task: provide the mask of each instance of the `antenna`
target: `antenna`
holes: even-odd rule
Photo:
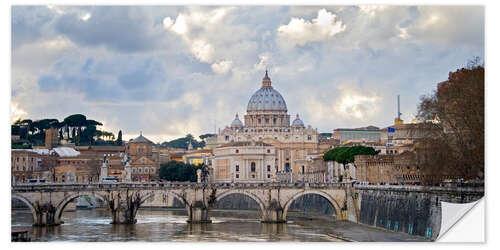
[[[397,114],[398,120],[400,120],[402,113],[400,113],[400,95],[397,95]]]

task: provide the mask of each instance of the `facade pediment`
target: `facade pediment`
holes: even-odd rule
[[[147,164],[152,165],[150,164],[155,164],[155,162],[146,156],[142,156],[136,159],[131,161],[131,165],[143,165]]]

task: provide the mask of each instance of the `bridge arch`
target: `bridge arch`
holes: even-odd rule
[[[61,201],[56,205],[56,210],[55,217],[56,223],[59,223],[62,214],[65,208],[69,203],[70,202],[76,198],[86,195],[90,196],[94,196],[99,199],[105,202],[106,202],[106,200],[102,195],[95,192],[78,192],[76,193],[72,193],[67,196]]]
[[[13,194],[11,195],[11,199],[16,199],[21,201],[26,205],[28,206],[32,214],[33,218],[33,225],[37,225],[39,223],[37,214],[36,210],[33,205],[28,199],[21,195]]]
[[[216,197],[215,201],[217,202],[223,198],[230,195],[235,194],[239,194],[247,196],[254,200],[259,206],[261,215],[265,212],[265,206],[263,201],[256,195],[250,192],[248,192],[241,190],[236,190],[238,189],[234,190],[231,190],[223,192],[217,196]]]
[[[187,207],[189,206],[189,205],[185,199],[180,195],[173,191],[167,190],[162,190],[161,193],[162,194],[172,195],[183,204]],[[160,194],[153,192],[151,192],[141,198],[141,204],[145,202],[152,197]]]
[[[317,190],[308,190],[306,191],[302,191],[296,194],[286,202],[283,211],[283,219],[286,220],[288,211],[292,203],[298,198],[304,195],[310,194],[314,194],[319,195],[328,200],[329,202],[333,207],[335,211],[334,210],[337,219],[342,217],[341,216],[341,209],[337,201],[330,195],[325,192]]]

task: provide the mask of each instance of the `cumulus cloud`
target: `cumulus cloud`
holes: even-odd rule
[[[178,13],[174,23],[170,17],[165,17],[163,20],[163,27],[168,30],[182,37],[182,38],[188,45],[192,54],[201,62],[206,63],[213,63],[215,60],[215,48],[210,41],[210,37],[205,36],[204,32],[213,32],[213,27],[220,25],[222,20],[232,8],[218,8],[208,11],[203,11],[196,9],[192,9],[185,13]],[[214,69],[220,69],[220,66],[215,66]]]
[[[213,71],[217,73],[222,74],[226,73],[231,69],[232,61],[228,60],[224,60],[217,63],[215,63],[211,65]]]
[[[377,13],[378,12],[383,10],[387,8],[387,6],[379,5],[361,5],[359,7],[362,13],[363,13],[371,17],[374,17]]]
[[[281,45],[286,46],[304,45],[308,43],[329,39],[339,33],[343,32],[346,28],[342,21],[338,20],[336,15],[324,9],[319,10],[316,18],[312,19],[312,21],[307,21],[301,18],[292,18],[288,24],[280,26],[277,30],[281,39]]]
[[[356,6],[316,7],[289,6],[200,7],[196,6],[184,7],[159,6],[155,7],[63,6],[45,7],[13,6],[12,11],[12,109],[14,114],[35,119],[50,117],[61,119],[71,114],[82,113],[105,124],[105,128],[117,133],[121,128],[126,139],[137,136],[140,131],[155,142],[175,138],[190,133],[197,135],[210,132],[229,124],[236,113],[245,114],[248,99],[260,87],[265,68],[269,68],[273,85],[285,98],[290,114],[299,113],[305,123],[325,133],[339,127],[386,126],[392,123],[396,112],[395,99],[397,94],[401,95],[401,108],[405,122],[415,111],[419,96],[430,92],[438,82],[446,79],[448,72],[464,65],[468,58],[484,54],[484,8],[428,6],[422,7],[393,6],[381,8],[361,8]]]
[[[203,40],[196,40],[192,42],[191,46],[191,50],[195,57],[202,62],[208,63],[212,62],[215,50],[213,46],[209,43]]]

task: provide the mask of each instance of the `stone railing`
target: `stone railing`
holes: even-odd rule
[[[455,192],[474,193],[484,193],[484,187],[451,187],[429,186],[421,186],[399,185],[367,185],[355,184],[354,187],[358,190],[382,190],[386,191],[407,192],[450,192],[457,193]]]
[[[93,184],[83,183],[74,183],[70,184],[66,183],[51,183],[21,184],[12,186],[12,190],[17,191],[47,191],[70,190],[74,191],[81,190],[93,190],[128,189],[162,189],[169,188],[174,189],[179,188],[183,189],[188,188],[200,188],[198,189],[207,188],[246,188],[250,189],[257,188],[302,188],[306,187],[313,188],[343,188],[350,184],[344,183],[305,183],[301,182],[287,183],[279,183],[275,182],[269,183],[211,183],[207,184],[203,183],[185,182],[139,182],[135,183],[97,183]]]
[[[295,180],[292,172],[277,172],[276,175],[276,181],[279,183],[293,183]]]

